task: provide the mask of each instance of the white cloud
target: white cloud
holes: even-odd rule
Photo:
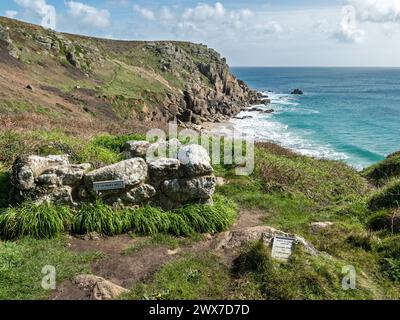
[[[400,22],[400,0],[346,0],[346,4],[350,5],[354,7],[358,18],[363,21],[378,22]]]
[[[134,5],[133,8],[134,11],[138,13],[144,18],[148,20],[154,20],[156,19],[155,14],[153,11],[146,8],[142,7],[138,5]]]
[[[90,27],[105,28],[110,25],[110,19],[111,15],[109,11],[104,9],[100,9],[93,7],[80,2],[70,1],[66,1],[65,6],[69,9],[68,13],[75,18],[80,18],[79,23]]]
[[[277,21],[269,21],[264,15],[262,18],[256,13],[249,9],[226,9],[220,2],[216,2],[215,5],[201,3],[194,7],[185,9],[181,15],[180,20],[177,26],[177,33],[186,36],[200,40],[207,40],[211,39],[225,41],[229,39],[244,39],[248,41],[254,40],[269,35],[282,32],[283,28]]]
[[[5,12],[5,16],[12,19],[16,18],[16,17],[18,14],[18,12],[13,10],[8,10],[6,11]]]
[[[189,8],[185,10],[182,16],[184,20],[205,21],[210,19],[221,18],[226,14],[226,10],[220,2],[217,2],[214,7],[207,4],[200,3],[194,8]]]
[[[364,42],[365,38],[365,31],[359,28],[357,22],[356,16],[356,12],[353,6],[344,6],[342,9],[342,19],[340,25],[340,30],[333,35],[338,39],[345,42],[356,43],[360,43]]]
[[[128,0],[108,0],[107,2],[113,5],[119,6],[126,7],[129,5],[130,1]]]
[[[157,38],[161,37],[165,38],[198,42],[207,43],[212,46],[230,41],[258,42],[271,37],[272,35],[282,33],[283,29],[282,25],[275,19],[269,18],[269,14],[265,12],[255,12],[246,8],[237,8],[233,9],[225,7],[220,1],[213,4],[199,3],[196,5],[183,7],[179,5],[168,6],[164,6],[156,11],[138,5],[134,6],[134,10],[146,19],[154,21],[151,25],[143,26],[139,27],[142,39],[149,39],[149,34],[153,34]]]
[[[164,21],[166,21],[174,19],[175,17],[174,13],[168,7],[164,6],[163,6],[160,12],[160,19]]]
[[[280,33],[283,31],[283,27],[278,23],[274,21],[272,21],[264,24],[258,25],[256,27],[256,31],[257,29],[259,35],[264,35]]]
[[[46,28],[56,29],[56,20],[57,16],[55,7],[51,5],[47,4],[46,0],[14,0],[17,4],[26,10],[33,12],[41,18],[41,25]]]

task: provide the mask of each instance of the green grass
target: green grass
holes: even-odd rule
[[[67,135],[58,131],[47,132],[41,131],[20,133],[12,131],[4,131],[0,133],[0,162],[3,162],[6,168],[10,168],[12,164],[18,156],[24,155],[35,154],[44,156],[52,154],[65,154],[69,155],[71,161],[77,163],[92,163],[95,167],[99,167],[118,162],[123,160],[123,154],[114,150],[114,149],[125,137],[115,138],[109,136],[107,139],[104,135],[96,137],[88,141],[84,139]],[[138,135],[132,135],[125,138],[136,137]]]
[[[223,298],[230,284],[229,270],[226,264],[218,258],[210,254],[202,254],[198,256],[189,255],[167,264],[156,274],[154,279],[151,283],[138,285],[129,293],[119,298],[125,299],[146,300],[172,300],[219,299]]]
[[[361,174],[377,185],[381,186],[391,179],[396,177],[400,178],[400,154],[399,153],[391,155],[384,160],[365,169]]]
[[[400,208],[400,179],[394,179],[387,183],[383,188],[379,190],[374,194],[373,194],[369,200],[369,208],[373,210],[377,210],[385,208]]]
[[[95,259],[100,257],[99,254],[93,253],[77,254],[66,249],[66,240],[62,237],[50,240],[37,240],[28,237],[14,242],[0,242],[0,300],[25,300],[48,299],[51,292],[43,289],[41,286],[42,278],[46,275],[41,272],[43,267],[48,266],[54,266],[56,270],[56,274],[57,286],[64,280],[69,279],[78,274],[90,272],[89,263]]]
[[[73,232],[79,234],[86,234],[92,232],[96,232],[110,236],[120,234],[126,230],[122,219],[119,213],[115,211],[110,207],[104,204],[97,200],[94,204],[90,203],[85,205],[73,216],[72,229]]]
[[[12,187],[11,184],[11,173],[7,170],[0,164],[0,209],[8,207],[8,206],[10,202],[10,191]]]
[[[326,160],[320,160],[298,155],[287,156],[271,153],[269,149],[264,147],[260,147],[256,149],[256,170],[255,174],[260,180],[265,192],[283,192],[297,196],[301,195],[323,206],[351,197],[358,197],[366,193],[368,189],[366,182],[362,179],[356,171],[343,163]]]
[[[211,233],[223,231],[234,223],[236,216],[236,207],[233,202],[217,196],[213,205],[189,205],[173,211],[166,211],[153,207],[148,206],[136,209],[115,210],[98,200],[94,203],[85,204],[76,211],[69,208],[45,204],[38,206],[32,203],[24,203],[13,208],[6,209],[0,216],[0,236],[5,239],[13,239],[29,235],[38,239],[55,237],[70,230],[76,234],[84,234],[92,232],[96,232],[111,236],[121,234],[130,231],[143,235],[155,235],[163,233],[179,236],[192,236],[198,233]]]
[[[130,134],[119,136],[114,136],[106,134],[102,134],[104,135],[99,135],[94,137],[92,141],[93,144],[99,147],[105,148],[118,154],[123,153],[125,150],[125,143],[129,141],[138,140],[146,140],[146,136],[139,134]]]
[[[208,233],[219,232],[225,230],[234,223],[236,216],[236,208],[233,202],[221,197],[216,197],[214,205],[189,205],[173,211],[165,211],[149,206],[134,210],[128,210],[122,213],[124,218],[130,229],[137,233],[147,235],[153,235],[159,233],[167,233],[179,236],[189,236],[198,233]]]
[[[29,236],[39,239],[44,238],[53,238],[58,236],[68,230],[71,218],[71,214],[69,208],[51,206],[46,204],[38,205],[31,203],[25,203],[17,207],[5,209],[5,212],[0,214],[0,237],[4,239],[12,239]]]
[[[270,249],[265,246],[262,242],[256,242],[243,252],[235,261],[235,265],[234,272],[239,279],[252,283],[253,290],[258,291],[264,299],[271,300],[283,300],[288,299],[293,300],[326,299],[330,300],[343,299],[365,299],[380,298],[386,294],[378,291],[369,278],[364,274],[357,273],[356,284],[356,290],[343,290],[342,285],[343,274],[342,273],[342,267],[346,265],[339,260],[323,257],[317,257],[309,255],[300,247],[296,247],[291,257],[287,263],[283,263],[272,259],[270,253]]]
[[[157,246],[165,247],[172,250],[182,246],[186,246],[198,241],[203,238],[199,235],[194,235],[190,237],[178,237],[168,234],[159,233],[152,236],[144,239],[126,249],[123,254],[132,254],[140,251],[146,248]]]
[[[256,169],[251,176],[236,176],[235,171],[237,164],[215,166],[216,174],[227,179],[230,183],[217,188],[214,205],[190,205],[176,210],[166,211],[150,206],[137,209],[114,210],[100,202],[89,204],[77,209],[68,209],[51,206],[43,207],[38,211],[30,203],[6,209],[9,204],[6,192],[0,196],[0,204],[4,211],[0,216],[0,232],[3,238],[23,239],[26,234],[36,238],[56,237],[51,241],[57,241],[59,235],[66,232],[83,233],[94,231],[108,235],[113,235],[130,232],[147,237],[126,250],[123,254],[132,254],[153,246],[161,246],[172,249],[189,244],[197,238],[200,233],[213,233],[226,230],[234,223],[238,210],[254,210],[263,214],[262,223],[304,237],[318,248],[332,256],[332,261],[319,257],[312,257],[301,251],[296,253],[288,264],[283,265],[252,252],[253,248],[247,248],[242,257],[248,256],[247,262],[240,261],[241,271],[231,270],[217,257],[210,255],[198,259],[188,255],[164,266],[149,283],[135,287],[127,298],[166,299],[208,298],[247,299],[375,299],[398,298],[400,285],[398,238],[392,234],[390,219],[398,208],[398,179],[393,177],[378,189],[372,186],[358,173],[340,162],[314,159],[297,155],[285,149],[266,143],[257,146],[255,156]],[[125,141],[143,139],[141,135],[132,134],[121,136],[99,135],[87,140],[68,136],[59,132],[35,132],[17,133],[9,131],[0,134],[0,160],[3,164],[0,170],[0,189],[6,191],[10,189],[10,167],[14,158],[21,153],[58,154],[68,153],[75,162],[91,162],[97,167],[123,160]],[[342,265],[353,265],[359,275],[359,290],[345,293],[340,286]],[[310,223],[318,221],[333,221],[334,225],[315,234],[310,231]],[[216,289],[205,288],[212,280],[218,283]],[[283,282],[278,276],[281,272],[283,279],[291,279],[290,283]],[[179,276],[187,272],[188,278]]]

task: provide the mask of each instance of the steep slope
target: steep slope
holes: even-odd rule
[[[213,50],[203,45],[181,42],[152,42],[118,41],[63,34],[18,21],[0,17],[0,114],[3,123],[26,124],[35,114],[35,124],[48,122],[62,124],[68,118],[80,123],[123,123],[129,127],[135,119],[141,121],[170,121],[175,119],[182,124],[187,123],[199,124],[203,121],[217,121],[236,114],[247,105],[258,100],[258,95],[230,73],[226,60]]]

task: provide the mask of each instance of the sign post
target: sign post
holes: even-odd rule
[[[293,245],[296,239],[292,238],[284,237],[274,237],[273,241],[272,254],[271,254],[273,258],[284,261],[287,261],[290,257],[292,253]]]
[[[93,185],[93,189],[97,192],[112,190],[124,189],[125,188],[125,184],[124,180],[114,180],[112,181],[108,181],[94,182]]]

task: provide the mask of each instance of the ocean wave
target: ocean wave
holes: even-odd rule
[[[275,119],[275,114],[286,113],[311,114],[319,113],[319,111],[307,108],[302,108],[297,97],[290,94],[279,93],[268,91],[261,92],[264,97],[268,97],[271,101],[271,105],[256,105],[262,109],[274,109],[275,112],[270,114],[259,112],[244,111],[239,114],[237,119],[232,119],[229,126],[220,126],[217,130],[224,135],[228,135],[232,127],[245,135],[253,136],[256,141],[267,141],[276,143],[284,147],[292,150],[300,154],[317,158],[347,161],[350,157],[345,153],[336,151],[333,147],[328,144],[319,143],[311,139],[312,132],[305,130],[291,130],[288,125],[282,123]],[[248,117],[244,119],[240,119],[240,117]]]
[[[295,151],[303,155],[319,158],[338,160],[345,160],[349,157],[344,153],[335,151],[329,144],[321,144],[305,138],[311,134],[306,131],[300,131],[296,132],[290,131],[288,126],[272,119],[266,121],[265,117],[255,117],[257,118],[242,119],[233,119],[230,121],[233,125],[235,129],[245,135],[253,136],[256,141],[267,141],[276,143],[284,147]]]

